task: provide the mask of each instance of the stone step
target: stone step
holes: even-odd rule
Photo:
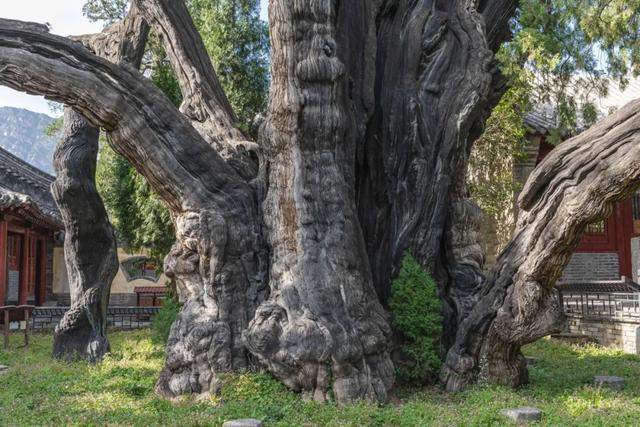
[[[263,427],[263,425],[261,421],[256,419],[240,419],[236,420],[233,420],[224,422],[222,427]]]
[[[531,407],[518,407],[520,408],[505,409],[500,412],[503,416],[511,420],[516,423],[521,424],[540,421],[542,417],[542,413],[539,409]]]

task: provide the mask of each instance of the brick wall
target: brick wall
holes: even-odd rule
[[[129,307],[137,305],[136,294],[130,293],[112,293],[110,297],[110,306],[117,307]]]
[[[637,322],[609,319],[594,319],[584,318],[580,316],[568,316],[566,328],[569,333],[586,335],[597,340],[600,345],[621,349],[626,353],[636,354],[640,354],[640,326]]]
[[[119,329],[130,329],[145,328],[151,326],[153,319],[158,313],[160,307],[109,307],[107,314],[107,322],[109,327]],[[53,329],[60,321],[69,307],[37,307],[33,312],[31,319],[31,325],[33,330],[40,331]],[[19,322],[14,322],[17,329]]]
[[[618,253],[574,253],[569,263],[565,269],[562,276],[561,281],[566,282],[594,281],[599,280],[619,280],[620,278],[618,259]]]

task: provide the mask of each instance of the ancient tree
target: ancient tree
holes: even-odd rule
[[[52,192],[59,207],[65,228],[64,250],[70,288],[71,306],[54,330],[53,353],[55,357],[70,360],[80,358],[90,361],[100,360],[109,350],[109,343],[106,335],[107,315],[111,284],[118,270],[117,246],[115,234],[95,185],[96,164],[99,146],[99,129],[91,125],[83,115],[66,107],[64,118],[63,134],[54,154],[54,163],[57,175],[56,180],[52,185]],[[96,53],[115,62],[120,62],[139,67],[141,62],[148,31],[148,27],[134,6],[127,19],[121,23],[110,27],[102,34],[77,38]]]
[[[81,358],[93,361],[100,360],[109,349],[106,333],[106,321],[111,283],[118,270],[117,249],[115,235],[96,189],[94,180],[97,155],[99,130],[88,123],[83,116],[66,108],[64,120],[64,134],[55,151],[54,162],[57,175],[56,180],[52,185],[52,191],[61,213],[65,227],[65,240],[64,247],[71,297],[71,306],[54,330],[53,356],[69,360]]]
[[[442,377],[452,391],[480,379],[517,386],[528,379],[519,347],[555,329],[561,316],[551,289],[583,228],[634,187],[640,157],[634,135],[638,120],[634,104],[552,153],[534,174],[522,197],[518,232],[489,278],[481,274],[482,256],[475,229],[481,214],[466,195],[465,172],[468,155],[487,115],[505,89],[493,53],[509,35],[508,22],[515,10],[515,0],[348,0],[270,0],[269,12],[272,48],[272,81],[268,113],[257,141],[250,141],[241,131],[183,2],[167,0],[134,0],[145,21],[161,38],[185,98],[179,110],[155,87],[132,67],[107,61],[76,42],[48,34],[43,26],[0,19],[0,82],[16,89],[46,96],[70,107],[107,132],[109,143],[145,177],[170,208],[177,231],[176,242],[165,262],[166,273],[176,278],[184,306],[170,333],[166,363],[156,389],[165,396],[216,391],[218,373],[262,366],[294,390],[324,401],[331,390],[339,403],[362,399],[384,401],[395,380],[390,353],[393,337],[384,307],[392,279],[405,251],[410,251],[438,282],[445,309],[448,354]]]

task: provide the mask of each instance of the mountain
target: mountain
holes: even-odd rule
[[[0,107],[0,146],[8,151],[38,168],[44,171],[53,174],[52,160],[56,139],[49,137],[45,134],[45,129],[54,119],[46,115],[33,112],[28,110],[9,107]]]

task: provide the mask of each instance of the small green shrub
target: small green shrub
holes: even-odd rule
[[[176,319],[180,311],[180,304],[172,297],[167,297],[164,301],[163,305],[159,312],[153,320],[152,325],[152,337],[154,342],[164,344],[168,339],[172,324]]]
[[[438,295],[436,283],[421,267],[411,254],[406,253],[399,273],[392,283],[392,293],[389,303],[393,317],[393,326],[402,336],[401,348],[402,358],[401,363],[396,362],[397,375],[399,380],[410,383],[425,383],[435,379],[442,364],[441,355],[442,317],[441,312],[442,306]]]

